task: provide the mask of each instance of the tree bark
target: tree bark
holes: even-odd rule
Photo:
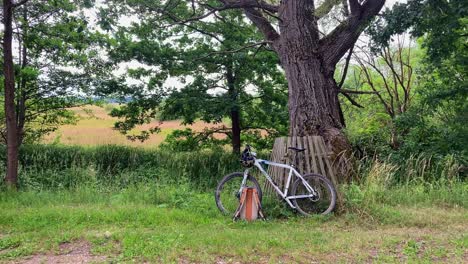
[[[283,53],[281,61],[287,77],[289,89],[288,105],[290,126],[289,131],[290,136],[297,136],[318,135],[324,137],[325,141],[332,152],[337,155],[345,150],[349,150],[350,146],[345,136],[342,131],[345,125],[344,120],[338,98],[339,89],[333,77],[333,71],[324,67],[319,58],[309,58],[302,60],[290,60],[296,57],[298,51],[289,50]]]
[[[235,84],[235,76],[231,68],[232,67],[227,67],[226,78],[227,80],[228,92],[231,103],[230,117],[232,126],[231,128],[232,136],[231,140],[232,148],[233,153],[239,154],[241,150],[241,130],[240,113],[238,103],[238,95]]]
[[[4,76],[4,92],[5,100],[4,104],[6,119],[7,139],[7,168],[5,180],[8,187],[16,188],[18,183],[18,131],[16,122],[15,97],[15,89],[14,70],[12,50],[13,32],[12,28],[13,12],[14,7],[11,0],[3,0],[3,7],[4,32],[3,41],[3,50],[4,62],[3,66]]]
[[[233,153],[238,154],[240,153],[241,147],[241,140],[240,136],[241,132],[240,121],[240,115],[238,109],[232,109],[231,112],[232,132],[232,149]]]
[[[313,1],[298,0],[296,1],[287,1],[282,8],[280,27],[281,36],[275,47],[288,80],[289,96],[289,104],[290,136],[297,136],[318,135],[324,137],[326,143],[336,158],[342,152],[350,149],[350,145],[342,131],[345,124],[338,97],[339,89],[334,79],[335,63],[326,61],[323,53],[318,50],[319,42],[317,19],[310,19],[310,13],[315,9]]]
[[[281,64],[285,71],[289,90],[290,136],[322,135],[336,157],[345,150],[350,150],[350,146],[342,130],[344,126],[344,121],[338,98],[339,89],[333,77],[335,68],[341,57],[352,47],[370,19],[380,11],[386,0],[368,0],[361,2],[357,0],[347,0],[344,14],[348,17],[328,34],[320,39],[319,33],[317,8],[312,0],[282,0],[277,7],[277,18],[279,22],[279,33],[259,8],[253,8],[245,5],[244,11],[246,15],[264,36],[280,57]],[[219,0],[224,3],[251,3],[247,1],[233,1]],[[270,7],[269,12],[273,12]],[[333,8],[329,8],[327,12]]]
[[[18,148],[22,145],[25,133],[24,129],[26,121],[26,112],[27,108],[26,104],[27,98],[27,79],[21,75],[21,79],[16,81],[19,83],[18,89],[16,94],[17,98],[17,122],[18,144]],[[20,44],[20,50],[19,59],[20,57],[21,70],[24,70],[28,65],[28,50],[25,41],[24,41],[28,33],[28,20],[27,11],[25,8],[23,11],[23,19],[22,28],[23,38],[18,41]]]

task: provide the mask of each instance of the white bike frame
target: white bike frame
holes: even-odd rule
[[[259,159],[255,159],[254,166],[258,168],[260,171],[266,178],[273,187],[278,194],[287,202],[290,207],[295,209],[296,207],[292,204],[291,200],[293,199],[308,198],[312,198],[318,195],[316,192],[293,166],[285,164],[273,162],[271,161]],[[289,169],[288,177],[283,191],[274,183],[270,176],[265,170],[262,166],[262,164]],[[308,190],[312,194],[306,195],[288,196],[288,192],[293,175],[301,179],[304,185]],[[240,191],[241,192],[247,181],[250,169],[246,169],[244,172],[244,175]]]

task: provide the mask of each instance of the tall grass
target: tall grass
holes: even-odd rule
[[[212,189],[223,175],[235,171],[242,170],[237,156],[230,153],[221,151],[179,152],[111,145],[88,147],[52,145],[26,145],[21,148],[20,155],[20,186],[37,189],[50,188],[72,188],[83,185],[95,185],[125,187],[133,184],[155,182],[167,184],[185,182],[201,190]],[[380,160],[376,158],[365,158],[356,163],[354,183],[376,182],[385,187],[404,184],[408,185],[419,184],[443,183],[466,179],[466,167],[458,159],[451,155],[441,158],[425,155],[417,155],[397,162],[389,156],[386,160]],[[0,152],[0,160],[5,160],[5,150]],[[5,166],[3,161],[0,166]]]
[[[357,214],[361,218],[369,218],[383,223],[390,222],[397,222],[401,215],[395,207],[399,206],[416,207],[431,207],[435,206],[453,208],[468,208],[468,185],[463,174],[463,166],[451,155],[438,160],[420,155],[411,157],[399,164],[373,159],[365,161],[357,165],[357,172],[360,177],[348,184],[340,186],[345,198],[345,207],[348,213]]]
[[[435,156],[422,153],[423,154],[413,155],[405,159],[396,159],[390,156],[383,160],[375,157],[366,157],[356,162],[354,174],[354,181],[359,182],[364,182],[371,178],[375,178],[370,180],[379,180],[384,185],[388,186],[400,184],[409,184],[428,183],[464,180],[466,179],[467,168],[466,165],[467,161],[459,157],[453,155],[449,155],[442,157]]]
[[[54,199],[71,202],[117,204],[135,202],[168,207],[209,209],[213,215],[217,213],[213,200],[212,192],[220,179],[230,172],[242,170],[237,156],[227,152],[203,151],[199,152],[179,153],[113,145],[89,147],[46,145],[24,145],[20,152],[20,186],[24,194],[0,194],[0,201],[12,202],[20,204],[27,204],[36,197],[42,197],[38,203],[49,202],[54,204]],[[350,183],[338,186],[344,195],[346,214],[363,216],[383,222],[398,222],[399,214],[396,206],[419,206],[468,207],[468,185],[463,175],[463,166],[454,157],[448,156],[442,159],[420,156],[414,156],[400,163],[395,163],[390,160],[366,159],[356,164],[356,178]],[[291,209],[273,196],[265,196],[263,203],[268,215],[276,218],[289,217],[292,213]],[[5,150],[0,155],[0,160],[5,160]],[[20,200],[29,195],[27,200]]]
[[[110,145],[90,147],[44,145],[26,145],[21,148],[20,155],[20,186],[37,189],[50,188],[71,188],[82,185],[96,185],[125,187],[133,184],[149,182],[172,183],[189,182],[193,187],[201,189],[213,188],[223,175],[241,169],[238,157],[226,152],[205,151],[188,153],[178,153],[156,150],[148,150],[140,148]],[[5,160],[5,150],[0,153],[0,160]]]
[[[125,188],[138,184],[157,184],[162,185],[185,184],[199,191],[212,191],[220,179],[230,172],[242,170],[237,156],[227,152],[219,151],[207,151],[178,153],[169,151],[110,145],[91,147],[48,145],[26,145],[21,148],[20,155],[20,187],[39,190],[46,189],[70,189],[82,186],[95,186]],[[350,186],[358,186],[363,189],[384,195],[395,186],[412,188],[416,186],[425,190],[434,190],[442,188],[449,188],[455,182],[464,181],[466,177],[463,164],[452,155],[440,158],[424,155],[417,155],[397,163],[389,157],[385,160],[379,160],[375,158],[367,158],[356,163],[355,179]],[[5,160],[5,151],[0,151],[0,160]],[[3,161],[0,166],[5,166]]]

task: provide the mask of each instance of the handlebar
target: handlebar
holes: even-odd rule
[[[256,153],[252,152],[251,149],[250,145],[246,145],[246,147],[242,153],[241,158],[241,162],[244,167],[251,167],[253,166],[255,161]]]
[[[250,152],[251,150],[251,146],[247,144],[243,152]]]

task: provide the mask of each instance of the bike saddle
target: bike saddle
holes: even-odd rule
[[[288,147],[288,149],[298,152],[302,152],[306,150],[306,148],[302,148],[292,147]]]

